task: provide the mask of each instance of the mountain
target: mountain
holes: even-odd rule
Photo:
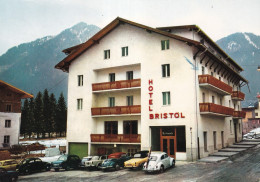
[[[81,22],[72,27],[67,29],[63,31],[59,34],[55,36],[47,36],[28,43],[23,43],[18,46],[10,48],[7,52],[0,57],[0,79],[36,96],[37,92],[42,91],[46,88],[51,92],[55,94],[57,99],[61,91],[67,99],[67,82],[68,74],[54,68],[55,65],[63,59],[66,55],[62,51],[62,50],[84,42],[101,29],[94,25],[89,25],[85,23]]]
[[[219,46],[239,64],[245,70],[240,74],[243,75],[249,82],[250,93],[246,85],[242,87],[242,92],[246,93],[246,98],[244,102],[242,102],[242,106],[245,107],[254,102],[257,101],[256,96],[259,91],[260,93],[260,72],[257,71],[258,66],[260,66],[260,36],[255,35],[251,33],[235,33],[221,39],[216,42]]]

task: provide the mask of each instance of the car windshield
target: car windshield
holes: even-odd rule
[[[65,156],[60,156],[58,159],[58,160],[63,161],[67,160],[67,156],[63,155]]]
[[[88,158],[83,158],[84,161],[89,161],[93,158],[91,157],[86,157]]]
[[[94,160],[98,160],[100,158],[97,156],[95,156],[91,159]]]
[[[21,164],[26,164],[29,160],[30,159],[25,159],[21,161]]]
[[[134,155],[134,158],[141,158],[141,154],[139,153],[138,153]]]
[[[107,161],[113,161],[113,162],[117,161],[117,159],[111,158],[112,159],[107,159]]]
[[[155,156],[151,156],[150,159],[150,161],[156,161],[157,159],[157,157]]]

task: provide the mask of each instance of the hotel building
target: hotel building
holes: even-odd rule
[[[82,156],[101,154],[107,154],[119,151],[125,152],[130,155],[137,151],[150,149],[164,151],[178,160],[195,160],[206,156],[218,150],[242,139],[242,127],[241,119],[246,114],[241,109],[240,101],[244,99],[244,95],[240,90],[241,86],[245,85],[248,81],[240,75],[242,68],[230,57],[196,25],[154,28],[123,19],[118,17],[87,41],[82,44],[63,50],[68,56],[54,67],[69,73],[68,92],[67,151]]]

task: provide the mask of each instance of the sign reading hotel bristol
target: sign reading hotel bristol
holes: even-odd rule
[[[176,118],[185,118],[185,117],[182,112],[178,112],[162,113],[152,113],[153,111],[153,88],[154,90],[153,85],[153,80],[151,79],[149,79],[149,85],[148,89],[149,93],[149,118],[152,119],[159,119]]]

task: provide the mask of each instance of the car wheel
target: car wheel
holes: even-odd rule
[[[31,174],[31,170],[30,169],[26,169],[25,172],[25,174]]]
[[[143,163],[138,167],[141,169],[143,169],[144,163]]]
[[[175,161],[173,161],[171,167],[174,168],[175,166]]]
[[[12,177],[11,180],[11,182],[16,182],[18,178],[19,177]]]
[[[160,173],[163,173],[164,171],[164,166],[162,164],[160,167]]]
[[[121,167],[117,164],[115,167],[115,170],[119,170],[120,168]]]
[[[65,170],[68,171],[70,170],[70,167],[68,166],[66,166]]]
[[[60,170],[57,168],[55,168],[55,172],[58,172]]]
[[[46,166],[46,171],[50,171],[50,166]]]

